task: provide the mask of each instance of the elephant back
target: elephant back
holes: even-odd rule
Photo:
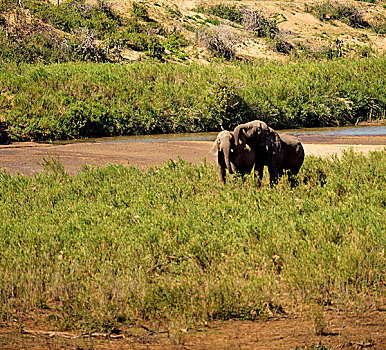
[[[301,166],[303,162],[305,154],[304,149],[299,139],[293,135],[288,133],[284,133],[279,135],[281,140],[284,153],[283,168],[286,169],[291,169],[296,168]]]
[[[277,132],[273,129],[269,127],[268,126],[268,130],[267,130],[265,135],[261,140],[259,144],[259,151],[270,155],[275,155],[279,154],[283,151],[282,146],[282,142]]]

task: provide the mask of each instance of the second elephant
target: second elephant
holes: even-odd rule
[[[289,177],[292,187],[297,183],[293,175],[297,175],[304,161],[304,149],[300,142],[295,136],[288,134],[279,135],[274,129],[268,127],[266,123],[259,120],[254,121],[237,126],[234,131],[235,144],[241,148],[247,145],[256,152],[256,170],[258,171],[260,180],[262,179],[264,166],[268,166],[271,186],[278,182],[278,177],[283,175],[285,170],[290,170]]]

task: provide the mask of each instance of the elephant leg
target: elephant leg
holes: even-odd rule
[[[279,176],[283,176],[283,166],[284,152],[282,151],[277,154],[274,154],[269,157],[268,162],[268,169],[270,176],[270,183],[271,187],[272,187],[278,183]]]
[[[298,184],[300,182],[298,182],[296,174],[295,175],[292,171],[288,171],[288,180],[290,183],[291,188],[295,188]]]
[[[282,173],[282,169],[279,166],[279,162],[276,160],[278,159],[273,159],[269,162],[268,169],[270,177],[270,186],[272,187],[278,183],[278,179],[280,174]]]
[[[226,176],[226,169],[221,166],[218,166],[219,170],[219,179],[222,184],[226,183],[225,182]]]
[[[296,166],[298,167],[292,168],[288,171],[288,179],[291,185],[291,188],[298,186],[299,182],[297,176],[298,172],[299,174],[300,166]]]
[[[272,167],[267,170],[269,170],[270,180],[270,186],[273,187],[278,183],[278,172],[277,168]]]
[[[256,165],[255,167],[255,171],[257,171],[258,175],[258,187],[261,187],[261,182],[263,177],[264,169],[264,165]]]

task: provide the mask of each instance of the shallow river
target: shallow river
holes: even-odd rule
[[[166,141],[214,141],[218,132],[209,132],[205,133],[185,133],[167,134],[151,135],[129,136],[110,137],[78,140],[60,141],[54,142],[54,144],[64,144],[82,142],[94,142],[117,143],[157,142]],[[335,137],[340,136],[344,137],[349,136],[368,136],[381,135],[386,136],[386,125],[378,125],[376,126],[359,126],[337,127],[315,128],[294,129],[278,130],[279,133],[285,132],[289,132],[295,135],[302,136],[316,136],[320,137],[327,136],[331,136]]]

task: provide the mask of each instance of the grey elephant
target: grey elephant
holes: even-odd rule
[[[270,178],[270,182],[271,186],[277,182],[279,177],[283,175],[285,169],[290,171],[288,177],[292,187],[296,185],[295,175],[297,175],[304,161],[304,149],[300,142],[295,136],[288,134],[279,135],[275,130],[270,128],[264,121],[256,120],[237,126],[234,131],[234,141],[237,146],[242,148],[248,145],[251,149],[255,151],[256,155],[255,167],[259,174],[259,179],[262,180],[264,166],[268,167]]]
[[[234,136],[232,132],[225,130],[218,134],[216,139],[210,151],[213,154],[217,156],[217,159],[219,171],[219,178],[221,183],[226,183],[226,170],[228,170],[229,178],[232,179],[233,174],[237,172],[243,175],[251,172],[255,164],[256,156],[256,152],[246,144],[235,147]]]

